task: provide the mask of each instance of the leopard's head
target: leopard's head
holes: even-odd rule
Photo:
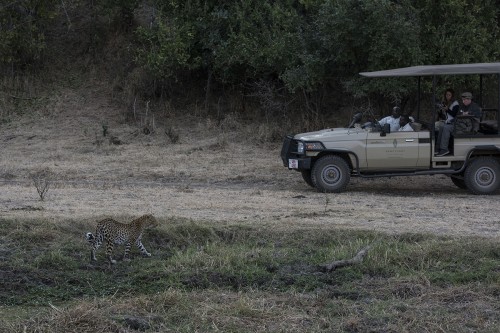
[[[158,226],[158,222],[155,217],[151,214],[147,214],[145,215],[144,215],[140,218],[142,222],[144,227],[147,227],[152,228]]]

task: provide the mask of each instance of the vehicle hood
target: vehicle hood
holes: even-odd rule
[[[303,133],[295,135],[294,139],[298,140],[307,141],[319,141],[324,142],[343,141],[358,140],[361,138],[366,137],[367,131],[363,129],[359,128],[331,128],[318,131]]]

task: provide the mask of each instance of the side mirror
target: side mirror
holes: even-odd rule
[[[353,128],[355,124],[360,122],[362,118],[363,114],[361,113],[356,113],[353,117],[352,121],[350,123],[347,127],[348,128]]]

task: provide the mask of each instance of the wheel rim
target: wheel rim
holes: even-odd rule
[[[478,169],[475,175],[475,180],[478,185],[482,187],[486,187],[492,185],[495,181],[496,178],[494,170],[490,168],[486,167],[481,167],[483,168]]]
[[[339,168],[334,166],[329,166],[323,169],[321,177],[324,182],[329,185],[334,185],[340,181],[341,177],[341,172]]]

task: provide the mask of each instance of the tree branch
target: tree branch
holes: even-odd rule
[[[324,271],[329,272],[330,272],[336,269],[361,263],[368,252],[371,248],[370,244],[362,249],[352,258],[351,259],[335,261],[331,263],[324,265],[320,266]]]

